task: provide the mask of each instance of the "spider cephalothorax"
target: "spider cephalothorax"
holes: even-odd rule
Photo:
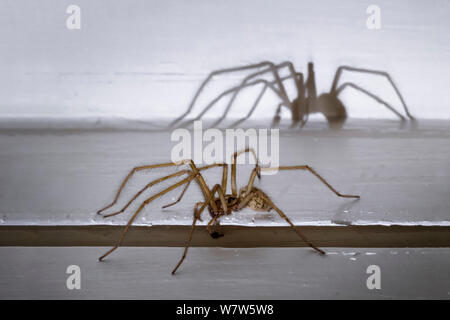
[[[302,126],[306,124],[309,114],[320,113],[324,115],[331,127],[341,127],[347,117],[347,112],[345,106],[338,97],[346,88],[351,88],[375,100],[390,110],[404,122],[407,118],[414,120],[407,107],[402,95],[390,76],[387,72],[346,66],[341,66],[337,68],[330,91],[317,96],[314,68],[313,63],[309,62],[306,82],[302,73],[296,71],[292,63],[288,61],[278,64],[266,61],[260,63],[231,68],[222,69],[211,72],[201,85],[195,94],[187,110],[171,124],[172,127],[176,125],[190,114],[203,90],[214,76],[234,72],[251,71],[238,85],[224,91],[207,104],[205,108],[192,120],[185,122],[187,124],[199,119],[224,97],[230,96],[230,99],[219,119],[214,122],[213,126],[217,125],[226,118],[233,104],[240,92],[247,88],[260,85],[262,89],[246,115],[233,124],[234,127],[249,118],[259,104],[263,96],[268,89],[277,95],[280,100],[273,119],[272,125],[277,125],[281,119],[281,112],[283,108],[287,109],[290,113],[293,127],[298,124]],[[387,79],[397,95],[404,109],[404,116],[387,102],[368,90],[363,88],[352,82],[348,82],[338,85],[343,71],[363,73],[381,76]],[[292,81],[295,87],[295,96],[292,100],[288,94],[285,85],[285,81]],[[288,69],[288,76],[283,76],[279,73],[284,69]],[[271,79],[267,80],[269,75]]]
[[[163,208],[174,205],[180,201],[188,188],[191,182],[195,180],[202,190],[204,200],[196,203],[194,207],[194,216],[191,230],[182,257],[172,272],[174,274],[183,261],[189,248],[195,226],[197,221],[202,221],[201,216],[204,210],[208,208],[211,218],[207,224],[206,229],[212,238],[218,238],[222,236],[219,220],[222,216],[229,215],[246,207],[258,211],[268,211],[273,210],[288,223],[302,240],[319,253],[324,254],[322,250],[313,245],[294,225],[281,209],[277,207],[267,194],[253,185],[256,177],[260,177],[261,170],[306,170],[314,175],[338,196],[349,198],[359,198],[359,196],[342,194],[337,191],[322,177],[308,165],[285,166],[269,168],[261,168],[258,164],[255,152],[251,148],[234,153],[231,168],[231,194],[227,194],[228,165],[224,163],[213,164],[198,168],[192,160],[187,160],[177,163],[168,163],[142,166],[132,169],[121,185],[112,203],[98,211],[98,215],[116,203],[120,194],[127,182],[135,172],[143,170],[165,167],[189,165],[190,170],[182,170],[155,180],[149,183],[136,194],[120,211],[104,215],[104,219],[121,213],[141,194],[152,186],[169,179],[186,175],[186,177],[145,200],[139,207],[128,222],[118,242],[114,247],[99,258],[100,261],[120,246],[130,226],[145,206],[155,199],[185,184],[185,186],[180,196],[176,201],[164,206]],[[256,166],[252,171],[247,185],[241,188],[238,195],[236,183],[236,159],[241,153],[251,152],[256,160]],[[222,182],[210,189],[203,178],[201,172],[215,167],[223,167]]]

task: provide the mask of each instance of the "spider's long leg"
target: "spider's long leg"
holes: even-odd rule
[[[369,91],[353,83],[347,82],[343,84],[336,90],[337,94],[340,94],[345,88],[350,87],[354,89],[363,93],[372,98],[381,104],[385,106],[402,120],[402,121],[406,121],[406,118],[396,110],[388,103]]]
[[[260,179],[260,167],[257,165],[252,171],[247,185],[246,188],[246,192],[244,195],[244,196],[248,195],[251,191],[253,187],[256,176]]]
[[[321,182],[325,184],[330,190],[334,192],[337,196],[347,198],[355,198],[359,199],[361,197],[358,195],[351,195],[343,194],[339,192],[332,186],[320,175],[313,169],[310,166],[306,165],[300,165],[298,166],[283,166],[277,167],[261,168],[262,171],[285,170],[304,170],[308,171],[318,178]]]
[[[253,113],[256,108],[259,104],[259,103],[266,91],[268,87],[266,84],[263,88],[256,99],[247,115],[234,122],[231,126],[232,128],[237,126],[249,118]],[[225,117],[225,115],[223,115],[223,117],[219,120],[222,121]],[[285,103],[283,102],[282,102],[283,104]]]
[[[181,258],[172,272],[172,276],[174,274],[183,262],[186,256],[192,239],[193,233],[197,220],[201,220],[201,215],[204,210],[210,202],[214,200],[214,195],[216,192],[219,194],[220,200],[226,213],[227,210],[227,204],[225,199],[225,195],[220,185],[216,184],[213,188],[208,199],[204,202],[199,202],[195,205],[194,210],[194,217],[191,229],[188,238],[186,242],[185,247],[183,254]],[[216,213],[218,214],[208,223],[207,230],[209,230],[211,222],[216,220],[220,213]],[[197,208],[201,205],[200,209]]]
[[[182,193],[180,195],[177,199],[177,200],[171,203],[167,204],[161,207],[164,209],[174,205],[181,201],[181,200],[184,195],[186,191],[189,187],[192,180],[188,182],[183,189]]]
[[[268,66],[274,66],[273,62],[268,61],[264,61],[256,64],[247,65],[238,67],[228,68],[216,70],[210,73],[206,79],[204,80],[195,94],[187,110],[179,117],[172,122],[168,127],[173,127],[180,121],[186,117],[192,110],[198,98],[203,90],[209,82],[214,76],[226,73],[244,71],[246,70],[257,69]]]
[[[259,196],[263,197],[268,203],[281,217],[287,221],[300,238],[312,248],[321,254],[325,254],[325,252],[312,244],[295,226],[289,218],[285,215],[283,211],[276,206],[269,197],[262,192],[258,192]]]
[[[218,214],[216,215],[212,218],[211,219],[208,223],[207,226],[207,230],[209,234],[212,234],[213,232],[213,230],[211,230],[211,225],[220,217],[224,215],[222,214]]]
[[[289,105],[288,107],[284,102],[280,102],[277,108],[274,116],[272,122],[271,127],[276,127],[274,126],[278,125],[281,120],[281,116],[280,115],[282,106],[283,107],[285,107],[289,109]]]
[[[247,148],[236,152],[232,155],[231,176],[231,181],[232,195],[236,197],[237,195],[236,173],[236,169],[237,157],[242,154],[245,153],[251,153],[253,156],[255,160],[255,169],[259,169],[258,159],[255,151],[251,148]],[[257,172],[259,176],[259,171],[257,171]]]
[[[265,84],[249,111],[246,115],[232,124],[231,127],[235,127],[249,118],[253,113],[259,104],[259,103],[266,91],[269,86]],[[277,123],[276,118],[279,114],[281,110],[281,106],[284,106],[290,110],[291,107],[284,102],[281,102],[278,107],[273,121],[272,126]],[[291,75],[281,78],[281,82],[291,78],[295,78],[298,76],[296,75]],[[271,82],[272,85],[276,82]],[[222,119],[226,116],[222,116],[224,117],[220,119]]]
[[[191,160],[183,160],[183,163],[189,164],[190,167],[192,171],[195,176],[196,180],[200,187],[204,196],[206,203],[210,202],[209,203],[210,206],[213,211],[217,211],[217,206],[215,202],[211,196],[211,192],[198,168],[196,167],[195,163]],[[216,166],[223,166],[224,170],[223,171],[223,176],[222,183],[226,183],[227,166],[224,164],[221,163],[217,164],[209,165],[209,167]]]
[[[260,180],[261,176],[261,169],[259,165],[257,164],[256,164],[250,175],[249,180],[246,187],[245,188],[245,193],[244,191],[240,196],[244,197],[245,203],[245,204],[241,202],[241,204],[239,207],[242,209],[245,205],[251,198],[247,200],[245,200],[248,196],[249,195],[250,195],[253,188],[255,178],[258,177]]]
[[[221,202],[222,208],[222,212],[216,212],[215,215],[210,221],[207,226],[207,229],[210,234],[214,233],[211,229],[211,225],[221,216],[228,212],[228,205],[226,200],[224,191],[221,187],[220,185],[216,184],[213,188],[211,192],[211,196],[213,197],[215,193],[217,193]]]
[[[301,128],[303,128],[307,122],[309,117],[309,106],[306,100],[305,89],[303,85],[301,85],[298,97],[299,101],[297,106],[292,106],[292,108],[300,106],[306,106],[306,111],[302,111],[305,113],[301,119],[301,125],[300,123]],[[286,105],[284,102],[280,102],[278,106],[275,113],[271,126],[273,127],[279,124],[281,117],[280,115],[282,106],[283,107],[285,107],[290,110],[290,106]],[[303,84],[303,74],[298,72],[296,75],[298,77],[297,82],[300,84]],[[291,126],[292,127],[296,126],[296,122],[293,122]]]
[[[250,80],[256,77],[264,74],[270,72],[272,73],[275,79],[271,84],[277,84],[280,92],[280,96],[283,101],[287,102],[288,107],[292,109],[292,105],[290,101],[285,88],[282,82],[287,79],[294,79],[294,82],[297,89],[297,96],[301,94],[302,90],[303,83],[297,82],[297,76],[296,72],[292,63],[287,61],[274,66],[270,66],[266,69],[254,73],[249,75],[243,79],[239,87],[234,93],[230,99],[222,115],[212,126],[217,126],[220,122],[224,120],[237,96],[240,92]],[[280,69],[285,67],[289,67],[290,75],[284,78],[281,78],[278,73]],[[257,100],[261,99],[262,96],[267,88],[267,83],[263,88]],[[253,112],[252,110],[250,114]]]
[[[159,183],[171,178],[185,174],[193,172],[189,170],[183,170],[167,176],[154,180],[149,183],[136,193],[128,202],[122,209],[116,212],[105,215],[103,215],[103,218],[107,218],[113,216],[123,213],[130,205],[133,201],[139,197],[144,191],[148,189],[152,186]],[[187,184],[187,186],[189,185],[191,181]]]
[[[203,203],[200,203],[200,202],[195,205],[194,210],[194,216],[191,229],[188,238],[186,242],[184,251],[182,256],[172,272],[173,276],[177,270],[183,262],[187,254],[190,245],[197,220],[201,220],[201,213],[202,213],[205,207],[201,207],[204,208],[200,210],[198,210],[198,206]]]
[[[189,170],[183,170],[173,174],[157,179],[149,183],[145,186],[137,193],[133,197],[120,211],[106,215],[104,215],[104,218],[110,217],[124,212],[129,205],[146,190],[152,186],[156,184],[171,178],[187,173],[193,172]],[[130,172],[122,183],[121,186],[116,194],[114,201],[110,204],[97,212],[99,214],[114,205],[117,201],[121,192],[129,179],[130,179],[134,172],[146,169],[151,169],[156,167],[154,166],[163,167],[179,165],[181,164],[177,164],[172,163],[170,164],[166,164],[150,166],[144,166],[135,168]],[[199,171],[206,170],[214,167],[221,166],[226,166],[226,164],[217,163],[219,164],[213,164],[198,168]],[[225,171],[228,168],[224,168]]]
[[[139,171],[157,168],[167,167],[180,165],[181,164],[169,163],[164,163],[162,164],[148,165],[140,166],[133,168],[122,182],[115,196],[113,201],[108,205],[101,209],[96,212],[99,214],[109,208],[116,204],[119,197],[122,191],[126,184],[129,180],[134,174],[135,173]]]
[[[210,195],[206,201],[202,203],[202,207],[200,208],[200,212],[202,212],[206,207],[209,204],[213,201],[215,193],[217,193],[219,196],[220,202],[221,200],[222,208],[224,209],[224,213],[228,211],[228,206],[225,197],[225,193],[219,184],[216,184],[211,191]],[[214,213],[218,213],[217,209]]]
[[[226,190],[227,182],[228,169],[228,165],[223,163],[219,163],[221,164],[217,164],[206,166],[209,168],[213,166],[221,166],[223,167],[222,180],[222,190]],[[162,208],[166,208],[172,206],[181,201],[182,197],[184,196],[185,192],[188,188],[190,184],[190,181],[185,187],[182,192],[178,199],[175,201],[162,207]],[[199,171],[203,170],[207,167],[202,167],[198,169],[200,170]]]
[[[132,223],[135,219],[141,210],[148,204],[155,199],[180,186],[188,182],[196,177],[196,174],[193,174],[188,177],[169,187],[156,194],[144,201],[136,211],[128,222],[119,240],[115,246],[99,258],[99,261],[101,261],[107,256],[115,250],[121,245],[128,230]]]
[[[185,249],[181,258],[176,266],[172,272],[172,274],[174,274],[184,260],[191,242],[192,236],[196,222],[196,221],[200,219],[202,213],[209,203],[214,200],[214,195],[219,189],[222,191],[220,185],[215,185],[211,191],[210,195],[206,201],[202,203],[200,202],[197,203],[194,209],[194,218],[191,230],[187,241],[185,247]],[[226,208],[226,203],[223,192],[219,193],[219,194],[221,198],[222,205]],[[203,205],[199,208],[198,210],[199,205]]]
[[[391,77],[387,72],[383,71],[351,67],[349,66],[341,66],[337,68],[330,92],[331,93],[336,95],[338,83],[343,71],[348,71],[355,72],[372,74],[382,76],[386,78],[393,88],[400,100],[406,114],[411,120],[415,119],[410,113],[408,108],[403,97],[398,88]]]
[[[261,83],[266,84],[268,88],[272,90],[285,104],[290,105],[291,105],[290,101],[283,97],[282,95],[275,86],[275,85],[268,81],[264,79],[259,79],[254,81],[247,83],[242,86],[237,86],[232,88],[225,91],[220,94],[209,103],[199,114],[195,119],[191,120],[188,121],[182,124],[182,126],[186,126],[188,124],[198,120],[208,111],[220,100],[225,96],[227,95],[243,88],[253,86]]]

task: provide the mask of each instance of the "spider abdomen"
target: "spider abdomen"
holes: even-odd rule
[[[265,212],[270,211],[271,208],[265,199],[261,197],[257,196],[256,196],[250,200],[247,206],[253,210],[257,211],[261,211]]]
[[[337,96],[333,94],[326,93],[320,95],[317,99],[315,103],[316,104],[315,109],[326,117],[330,127],[341,127],[345,121],[347,117],[347,112],[345,107],[341,101],[339,100]]]

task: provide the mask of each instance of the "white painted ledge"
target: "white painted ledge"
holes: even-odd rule
[[[327,255],[322,258],[307,248],[191,248],[179,274],[173,277],[169,273],[182,254],[182,249],[166,247],[181,245],[192,218],[193,203],[202,197],[194,187],[181,203],[169,210],[159,209],[179,194],[173,194],[148,206],[137,221],[137,226],[155,226],[140,233],[149,237],[164,228],[181,229],[165,235],[167,241],[158,247],[144,248],[121,247],[102,264],[96,259],[111,247],[72,247],[65,242],[71,234],[62,232],[64,228],[107,228],[83,235],[101,237],[105,246],[116,240],[121,228],[134,209],[108,221],[95,216],[95,211],[111,200],[121,181],[131,167],[141,164],[168,161],[171,146],[168,131],[68,130],[19,130],[3,129],[0,134],[0,201],[1,235],[3,240],[17,241],[6,233],[17,227],[36,240],[36,247],[0,247],[0,298],[67,299],[311,299],[414,299],[427,298],[448,299],[450,295],[449,248],[331,248],[324,245]],[[449,122],[419,122],[419,129],[399,129],[395,122],[352,122],[343,131],[327,131],[319,123],[302,130],[285,130],[281,132],[281,164],[310,164],[322,174],[340,191],[359,194],[363,197],[358,201],[337,198],[310,175],[303,173],[266,177],[259,183],[298,226],[352,230],[361,237],[370,239],[369,234],[359,232],[357,228],[374,229],[374,239],[382,239],[379,229],[394,230],[393,236],[401,237],[402,247],[415,246],[394,224],[417,230],[424,227],[429,241],[441,236],[448,240],[450,173]],[[294,232],[284,232],[285,222],[274,215],[244,211],[223,221],[227,228],[239,228],[219,240],[232,243],[240,226],[275,233],[281,246],[298,246],[298,240],[291,237]],[[79,265],[82,271],[82,290],[66,290],[66,267],[73,264]],[[380,266],[382,274],[382,290],[367,290],[367,267],[374,264]],[[141,186],[157,175],[139,173],[121,199],[121,205]],[[50,238],[68,247],[42,247],[45,233],[35,233],[31,228],[37,228],[42,232],[51,228],[61,233]],[[194,236],[197,245],[206,246],[202,241],[213,241],[202,231]],[[339,240],[336,234],[323,233],[323,229],[315,231],[323,236],[320,241]],[[150,245],[133,236],[134,228],[130,233],[128,245]],[[207,175],[208,184],[214,184],[221,176],[217,170]],[[250,172],[240,168],[238,172],[240,185]],[[352,233],[344,232],[341,236],[351,238]]]
[[[418,128],[399,129],[397,121],[359,121],[351,120],[342,131],[327,131],[321,122],[311,123],[303,130],[281,130],[280,135],[280,165],[310,164],[341,192],[361,195],[360,201],[338,198],[308,172],[281,172],[274,176],[266,176],[258,183],[297,225],[401,225],[448,226],[450,219],[450,143],[450,121],[419,121]],[[170,150],[176,143],[170,141],[170,131],[78,130],[22,130],[2,129],[0,133],[0,225],[118,225],[126,223],[141,201],[161,188],[155,188],[141,198],[122,215],[107,219],[96,216],[95,212],[111,201],[121,181],[133,166],[170,161]],[[135,225],[191,225],[193,204],[202,198],[197,186],[192,186],[183,201],[174,207],[164,210],[160,207],[178,197],[180,190],[150,204],[136,220]],[[245,210],[222,220],[223,225],[266,226],[286,226],[285,221],[271,213],[259,213]],[[119,209],[141,186],[171,170],[136,175],[114,209]],[[211,186],[220,180],[221,173],[217,168],[206,174],[207,183]],[[243,166],[238,171],[238,186],[246,183],[251,167]]]

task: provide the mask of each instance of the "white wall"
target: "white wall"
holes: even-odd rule
[[[2,0],[0,4],[0,116],[49,116],[114,115],[134,118],[176,116],[185,109],[199,83],[210,70],[264,60],[293,61],[299,70],[304,70],[309,59],[315,62],[319,91],[328,90],[336,67],[343,64],[386,70],[390,72],[410,106],[411,112],[421,118],[450,118],[450,92],[447,88],[450,78],[450,2],[446,0],[432,1],[397,1],[379,0],[373,1],[229,0],[170,0],[162,1],[128,0],[74,0],[70,1],[46,0]],[[386,110],[357,93],[346,92],[343,97],[351,115],[359,117],[390,117]],[[386,82],[371,80],[354,79],[400,107]],[[381,7],[382,30],[368,30],[366,26],[366,8],[372,3]],[[66,25],[66,9],[71,3],[81,6],[81,30],[67,30]],[[268,101],[256,116],[271,114],[275,106],[273,101]],[[217,85],[224,85],[229,82],[217,81]],[[245,100],[238,107],[246,107]]]

